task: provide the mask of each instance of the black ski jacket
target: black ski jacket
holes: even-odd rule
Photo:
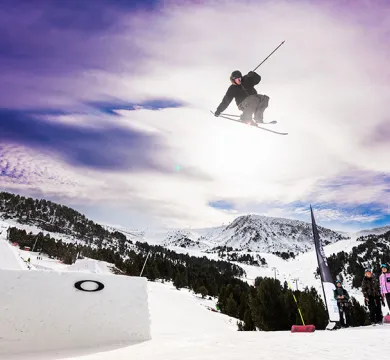
[[[216,114],[221,114],[219,113],[224,112],[234,98],[238,107],[244,99],[250,95],[254,95],[258,93],[254,87],[254,86],[258,84],[261,80],[261,76],[255,72],[250,71],[247,75],[242,77],[241,85],[237,85],[233,84],[229,87],[221,103],[216,110]]]
[[[362,288],[363,295],[365,298],[372,297],[381,297],[380,288],[379,282],[377,278],[371,277],[372,278],[364,277],[363,279],[361,288]]]
[[[334,291],[334,297],[337,301],[338,302],[342,303],[344,302],[348,302],[349,300],[349,295],[347,291],[342,287],[337,287]],[[344,298],[342,299],[338,299],[338,296],[344,296]]]

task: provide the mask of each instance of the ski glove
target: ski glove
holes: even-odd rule
[[[364,301],[365,306],[368,306],[368,298],[365,298]]]

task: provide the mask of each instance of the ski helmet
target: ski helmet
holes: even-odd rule
[[[238,70],[236,70],[232,72],[230,78],[230,79],[233,83],[235,80],[235,79],[240,78],[242,77],[242,73]]]

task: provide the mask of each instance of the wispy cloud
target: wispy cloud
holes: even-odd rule
[[[71,164],[78,167],[91,167],[103,170],[130,170],[134,171],[145,169],[152,169],[158,171],[164,171],[163,167],[154,161],[155,153],[164,151],[162,141],[155,135],[147,134],[128,128],[121,127],[113,124],[95,129],[54,122],[48,122],[37,119],[23,112],[0,110],[0,141],[23,145],[58,155]]]
[[[388,211],[390,162],[390,139],[385,130],[390,126],[388,105],[390,100],[387,35],[390,31],[388,2],[356,1],[348,5],[335,1],[268,2],[248,1],[184,1],[144,2],[139,8],[130,2],[97,0],[93,4],[47,2],[45,7],[38,8],[27,2],[0,9],[0,24],[8,37],[0,40],[0,109],[0,139],[7,147],[1,158],[1,184],[48,195],[72,203],[77,197],[80,203],[104,207],[105,203],[131,215],[128,224],[152,221],[167,225],[191,224],[201,226],[220,224],[245,211],[264,211],[270,214],[284,213],[300,217],[300,205],[317,204],[324,206],[319,215],[342,222],[375,221]],[[264,116],[279,122],[275,129],[289,131],[286,138],[212,117],[209,111],[217,107],[229,85],[229,73],[235,69],[250,71],[283,40],[287,43],[258,70],[263,79],[258,89],[272,98]],[[365,213],[351,209],[364,204],[378,204]],[[229,210],[220,208],[218,201],[224,201]],[[232,104],[228,111],[238,113]]]
[[[333,208],[317,208],[315,210],[316,216],[320,221],[329,222],[331,221],[344,223],[349,222],[355,222],[370,223],[376,220],[380,219],[382,214],[364,214],[354,213],[353,210],[358,211],[362,209],[346,209],[340,210]],[[297,208],[293,211],[298,215],[303,214],[308,215],[310,211],[306,208]]]

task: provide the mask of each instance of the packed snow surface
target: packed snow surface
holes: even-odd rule
[[[107,348],[101,347],[79,350],[75,348],[58,353],[41,353],[29,354],[22,356],[7,356],[0,359],[25,359],[44,360],[48,359],[99,360],[151,359],[168,360],[184,359],[195,360],[205,359],[216,360],[236,360],[240,358],[269,359],[273,358],[297,360],[307,356],[322,360],[339,358],[348,359],[364,359],[382,356],[390,351],[390,343],[382,340],[390,336],[390,326],[363,327],[334,331],[317,331],[313,333],[292,333],[288,331],[276,332],[237,332],[236,319],[214,311],[216,300],[205,299],[185,289],[177,290],[170,283],[148,282],[148,299],[151,316],[151,330],[152,340],[128,346],[120,346]],[[348,247],[353,244],[332,244],[340,248]],[[87,268],[79,267],[84,273]],[[63,272],[69,267],[61,267]],[[57,270],[59,264],[53,263]]]
[[[313,333],[267,332],[238,332],[235,324],[235,320],[225,315],[210,311],[206,306],[212,303],[208,300],[204,300],[186,290],[176,290],[171,284],[149,283],[149,304],[151,312],[152,330],[152,340],[130,346],[114,349],[95,349],[80,351],[75,350],[58,355],[50,354],[32,354],[26,357],[13,357],[8,359],[26,359],[43,360],[47,359],[120,360],[137,359],[150,360],[154,359],[165,360],[181,360],[185,359],[194,360],[206,359],[215,360],[235,360],[243,358],[264,359],[279,359],[296,360],[306,357],[310,357],[321,360],[332,360],[336,358],[353,359],[381,358],[390,351],[390,343],[384,340],[390,335],[390,326],[386,325],[371,327],[365,327],[334,331],[317,331]]]
[[[50,359],[99,360],[143,359],[174,360],[178,359],[194,360],[213,359],[234,360],[246,358],[296,360],[309,357],[320,360],[341,358],[347,360],[381,358],[390,352],[390,343],[386,340],[390,335],[390,326],[363,327],[334,331],[317,331],[313,333],[267,332],[237,332],[236,320],[218,312],[209,311],[215,308],[216,299],[204,299],[185,289],[177,290],[170,283],[148,282],[148,299],[151,316],[151,340],[145,342],[123,347],[93,348],[86,350],[71,349],[61,353],[29,354],[22,357],[0,356],[0,359],[27,359],[41,360]],[[322,296],[320,280],[314,277],[317,261],[314,251],[310,251],[286,262],[273,254],[260,253],[267,261],[268,265],[264,267],[237,264],[247,271],[246,281],[252,283],[256,276],[276,276],[280,281],[289,280],[294,287],[314,286]],[[79,271],[100,274],[110,269],[109,264],[86,259],[69,266],[44,256],[38,259],[37,254],[16,249],[4,242],[2,249],[3,256],[0,260],[0,269],[2,263],[25,264],[21,258],[26,259],[30,257],[32,271],[41,270]],[[324,247],[325,253],[329,255],[343,250],[349,252],[357,243],[355,238],[339,241]],[[217,259],[217,254],[206,254],[198,249],[175,248],[175,251]],[[361,302],[362,298],[359,290],[347,288]],[[160,242],[161,237],[156,233],[156,243]]]
[[[0,311],[1,315],[0,328],[0,356],[20,353],[54,351],[61,349],[83,348],[122,343],[131,343],[150,340],[150,317],[147,296],[147,282],[145,278],[137,277],[107,275],[69,271],[60,271],[8,270],[0,269]],[[98,284],[93,281],[97,281],[105,287],[99,291],[90,291],[96,289]],[[81,281],[79,290],[74,285]]]

